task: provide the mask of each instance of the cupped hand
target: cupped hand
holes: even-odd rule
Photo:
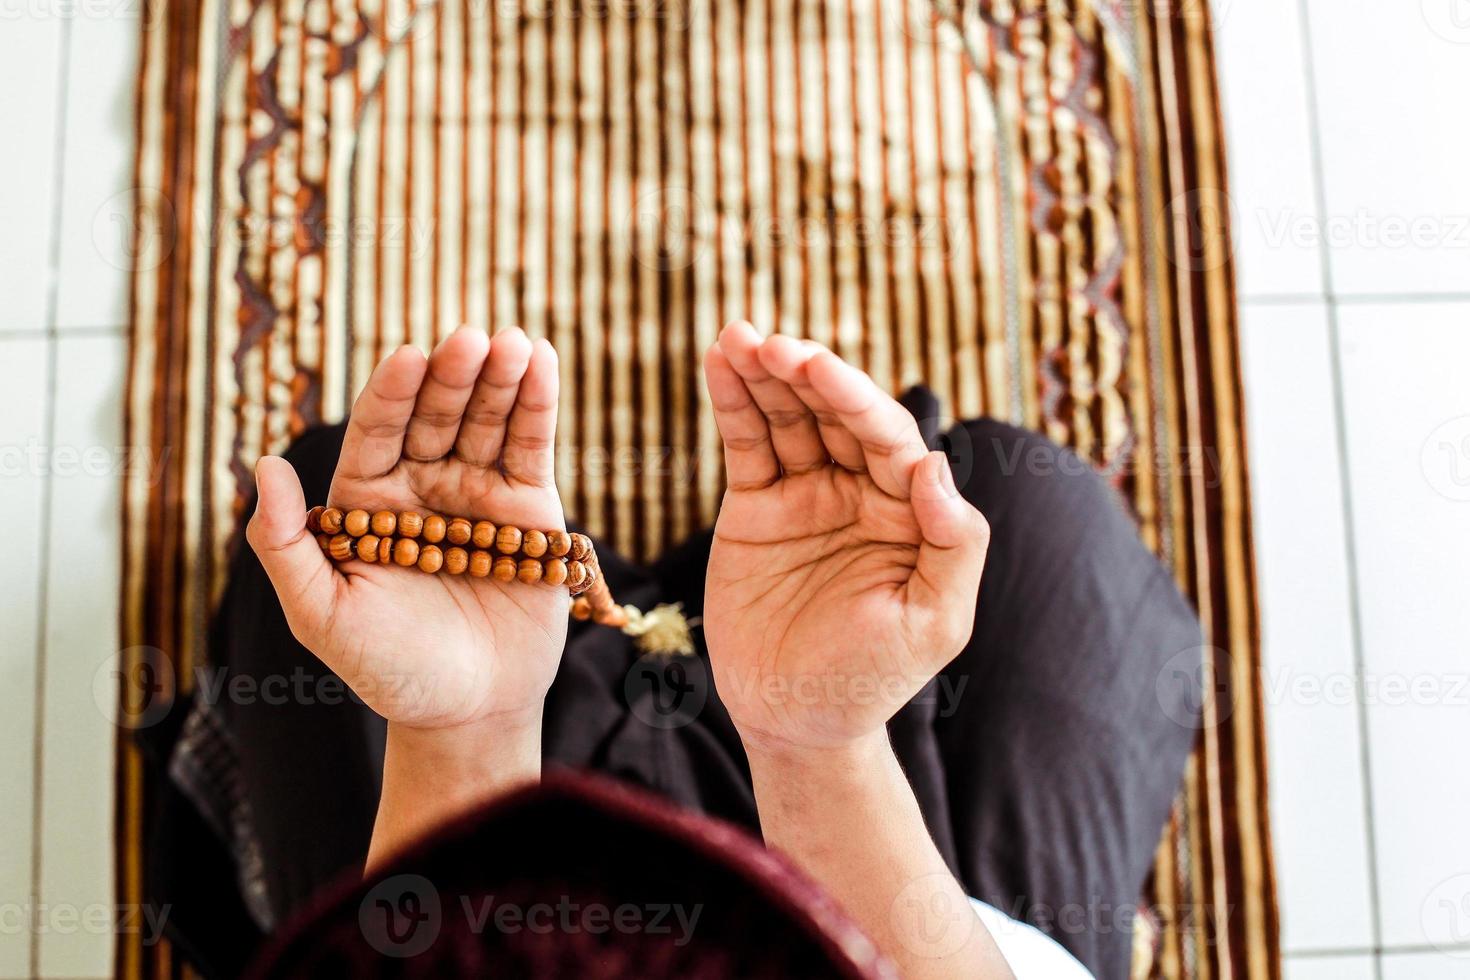
[[[565,589],[352,561],[337,565],[327,558],[305,525],[306,505],[296,472],[280,457],[263,457],[257,465],[258,507],[246,534],[273,583],[295,636],[335,672],[372,708],[391,722],[422,729],[451,728],[502,716],[539,712],[564,648],[569,599]],[[416,349],[403,347],[379,364],[353,408],[327,503],[338,508],[436,513],[542,529],[564,528],[564,517],[554,483],[554,441],[558,395],[557,355],[545,340],[530,341],[520,329],[505,330],[491,339],[481,330],[463,327],[441,343],[427,359]]]
[[[816,344],[778,335],[763,340],[749,323],[728,325],[704,361],[707,385],[724,445],[728,483],[715,530],[707,578],[704,625],[716,687],[744,739],[793,746],[835,747],[874,733],[958,653],[969,637],[990,534],[984,517],[958,494],[944,453],[927,451],[912,416],[866,375]]]

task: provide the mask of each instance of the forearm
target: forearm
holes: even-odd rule
[[[884,731],[842,748],[798,750],[746,741],[762,830],[768,845],[787,854],[830,893],[898,965],[900,974],[910,980],[1012,976],[1007,964],[931,840],[915,798]]]
[[[497,796],[539,780],[541,772],[541,713],[539,709],[514,716],[497,716],[462,728],[422,730],[389,723],[384,763],[382,792],[366,865],[369,874],[395,854],[437,826]]]

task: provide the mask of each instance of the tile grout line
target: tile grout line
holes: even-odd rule
[[[1470,951],[1470,942],[1438,944],[1415,944],[1376,946],[1308,948],[1283,952],[1283,959],[1312,960],[1364,956],[1368,957],[1418,955],[1440,953],[1447,955],[1457,954]]]
[[[1470,302],[1470,292],[1447,291],[1449,292],[1367,293],[1342,295],[1333,293],[1330,297],[1335,304],[1348,306],[1361,305],[1426,304],[1438,303],[1451,304]]]
[[[32,909],[41,907],[44,771],[44,751],[51,542],[51,521],[54,486],[50,462],[56,428],[56,404],[59,354],[58,319],[62,221],[72,17],[61,17],[57,72],[57,105],[52,184],[51,240],[49,244],[45,334],[47,343],[46,406],[43,439],[47,448],[45,469],[41,475],[39,565],[33,735],[31,893]],[[32,927],[29,945],[30,975],[40,976],[40,931]]]
[[[1382,903],[1378,867],[1377,829],[1374,804],[1369,712],[1364,695],[1366,680],[1360,581],[1356,540],[1355,497],[1351,483],[1351,455],[1348,435],[1338,298],[1335,292],[1330,249],[1325,245],[1319,248],[1320,273],[1326,304],[1329,355],[1338,458],[1340,497],[1343,513],[1345,560],[1349,591],[1349,620],[1355,678],[1356,709],[1359,725],[1359,766],[1363,782],[1362,805],[1365,824],[1368,895],[1373,949],[1382,950]],[[1308,141],[1314,180],[1314,202],[1319,222],[1325,221],[1328,211],[1319,95],[1316,74],[1309,0],[1297,0],[1301,31],[1306,105],[1308,116]],[[1382,980],[1382,955],[1375,951],[1372,961],[1374,980]]]
[[[1339,306],[1399,305],[1443,303],[1449,305],[1470,302],[1470,293],[1455,292],[1437,293],[1371,293],[1347,295],[1334,294],[1325,291],[1316,293],[1267,293],[1243,296],[1240,301],[1242,306],[1274,306],[1322,304],[1333,303]]]
[[[53,336],[59,338],[107,338],[125,335],[128,329],[127,323],[118,325],[81,325],[63,328],[42,326],[34,329],[20,328],[0,328],[0,340],[18,340],[47,338]]]

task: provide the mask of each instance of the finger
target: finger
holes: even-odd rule
[[[931,452],[914,468],[910,500],[922,537],[915,573],[909,584],[909,599],[924,618],[926,635],[932,636],[940,651],[946,653],[946,662],[967,642],[973,629],[975,608],[990,539],[990,526],[982,514],[959,494],[954,482],[950,462],[943,452]]]
[[[301,484],[292,466],[280,457],[268,456],[258,460],[256,471],[258,500],[255,512],[247,527],[247,540],[257,555],[278,596],[292,631],[308,647],[320,624],[329,621],[336,595],[336,572],[314,537],[306,528],[306,508]]]
[[[760,336],[748,322],[736,321],[726,326],[720,335],[719,344],[729,363],[741,377],[752,398],[766,419],[774,449],[784,474],[795,475],[828,466],[829,457],[820,437],[815,418],[787,383],[773,376],[761,363],[759,353],[762,343]]]
[[[388,473],[402,458],[404,436],[424,377],[426,362],[423,353],[412,347],[402,347],[379,364],[356,401],[351,412],[335,479],[368,479]]]
[[[404,457],[420,461],[438,460],[448,454],[455,442],[470,398],[490,347],[490,340],[483,330],[466,326],[455,331],[434,350],[428,360],[425,378],[419,392],[407,429],[404,445]]]
[[[914,466],[926,455],[927,449],[909,412],[876,385],[864,372],[847,364],[831,352],[823,351],[811,356],[806,365],[806,374],[813,387],[830,405],[840,421],[860,444],[869,474],[876,484],[888,494],[901,499],[908,499]]]
[[[485,467],[494,464],[499,457],[504,441],[506,429],[521,381],[528,367],[532,346],[526,334],[518,327],[511,327],[495,335],[468,402],[455,444],[455,453],[466,462]]]
[[[769,486],[780,478],[780,469],[766,421],[740,376],[730,364],[718,344],[708,348],[704,363],[706,384],[723,444],[728,487],[733,490],[756,489]]]
[[[865,461],[860,443],[841,421],[827,400],[811,384],[806,371],[807,361],[825,349],[814,341],[800,341],[781,335],[769,337],[760,349],[759,356],[762,364],[776,377],[786,382],[815,418],[821,439],[832,459],[848,470],[856,472],[865,470]]]
[[[505,442],[501,455],[502,468],[507,476],[535,486],[554,486],[554,446],[559,390],[559,366],[555,349],[543,338],[538,338],[533,344],[527,368],[520,384],[507,426]]]

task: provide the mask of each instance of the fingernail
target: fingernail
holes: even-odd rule
[[[939,473],[938,481],[948,496],[954,497],[959,495],[956,487],[950,462],[947,456],[940,454],[938,464]]]

